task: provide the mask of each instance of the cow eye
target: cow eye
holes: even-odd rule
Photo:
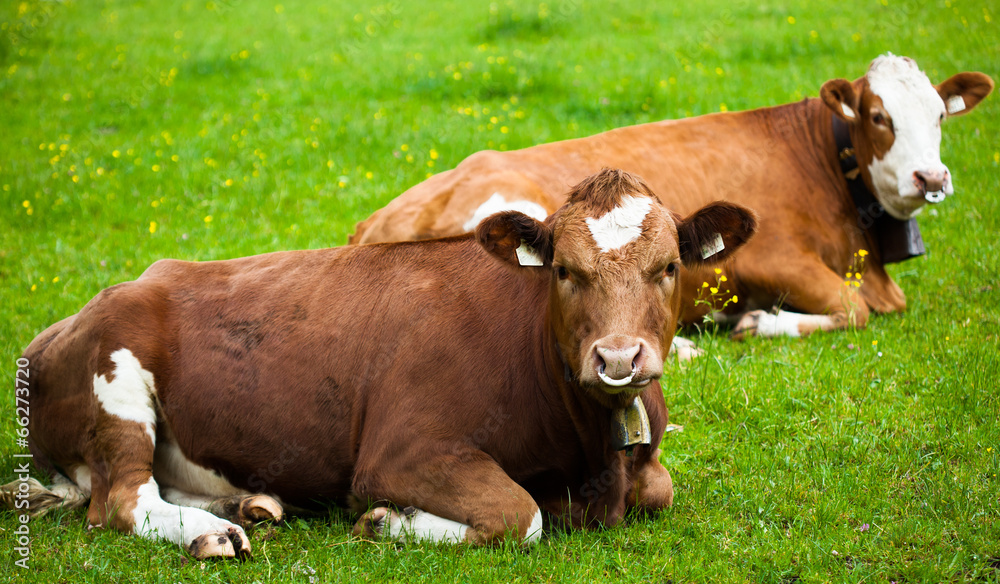
[[[665,278],[671,278],[675,276],[677,272],[677,263],[670,263],[664,270],[663,274]]]
[[[560,280],[566,280],[569,276],[569,272],[565,267],[560,265],[557,269],[557,275]]]
[[[876,113],[873,117],[872,120],[874,124],[879,125],[883,125],[885,124],[885,120],[884,116],[880,113]]]

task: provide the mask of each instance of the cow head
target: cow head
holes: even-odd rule
[[[475,236],[487,251],[522,270],[541,270],[549,274],[549,321],[563,361],[581,387],[607,407],[621,407],[663,374],[664,358],[676,330],[681,300],[680,267],[725,260],[750,238],[757,228],[754,214],[743,207],[723,202],[711,203],[684,220],[669,212],[641,179],[623,171],[606,169],[573,187],[568,202],[543,223],[518,212],[500,212],[481,222]]]
[[[959,73],[935,87],[911,59],[888,54],[874,59],[865,77],[851,83],[844,79],[830,80],[821,87],[821,97],[828,107],[851,127],[851,137],[863,179],[889,214],[898,219],[908,219],[918,212],[927,201],[938,202],[954,192],[949,169],[940,161],[941,124],[947,117],[964,114],[972,109],[993,90],[993,82],[987,75],[976,72]]]

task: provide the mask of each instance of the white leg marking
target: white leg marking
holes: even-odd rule
[[[155,428],[156,416],[152,396],[156,393],[152,373],[143,369],[140,363],[129,350],[124,348],[112,353],[110,357],[115,366],[113,373],[114,379],[109,382],[105,376],[95,376],[93,384],[94,392],[104,411],[120,418],[143,424],[152,441],[155,445]]]
[[[394,512],[389,513],[388,535],[398,539],[412,539],[420,541],[445,542],[458,543],[464,542],[469,526],[452,520],[436,516],[428,512],[417,509],[408,515]]]
[[[162,498],[169,503],[184,507],[191,507],[205,510],[213,503],[214,499],[204,496],[187,493],[175,488],[164,487],[160,490]]]
[[[80,465],[74,469],[73,473],[74,475],[73,480],[82,492],[84,492],[89,495],[91,491],[91,471],[87,465]]]
[[[494,193],[490,198],[479,206],[468,221],[463,224],[463,230],[467,232],[473,231],[480,222],[490,215],[507,210],[517,211],[543,222],[549,215],[543,207],[531,201],[519,200],[514,200],[508,201],[499,193]]]
[[[77,467],[69,469],[69,475],[76,478],[71,479],[61,474],[57,473],[53,476],[53,484],[47,489],[52,493],[62,498],[63,502],[58,505],[60,507],[68,505],[75,506],[77,502],[83,503],[89,498],[91,489],[89,469],[85,464]]]
[[[197,537],[208,534],[225,534],[230,529],[237,529],[244,542],[249,542],[242,528],[200,509],[169,504],[160,497],[159,489],[154,479],[150,478],[148,482],[137,489],[138,499],[133,513],[133,529],[136,534],[150,539],[161,538],[183,546],[189,546]]]
[[[194,495],[204,495],[216,498],[249,493],[232,485],[218,473],[194,463],[187,459],[175,441],[172,435],[168,435],[166,439],[157,444],[154,456],[153,475],[157,482],[165,487],[175,487],[186,493]]]
[[[678,360],[685,361],[704,355],[704,351],[696,346],[694,342],[688,339],[677,336],[675,336],[671,343],[670,354],[676,355]]]
[[[542,526],[543,528],[542,513],[539,508],[533,518],[526,535],[525,541],[530,544],[535,544],[541,539],[542,535]]]
[[[642,224],[651,207],[651,200],[647,197],[641,197],[625,196],[618,207],[610,211],[597,219],[587,218],[586,222],[601,252],[605,253],[611,250],[619,248],[637,239],[642,233]]]
[[[833,327],[833,321],[831,317],[824,315],[816,315],[797,313],[785,311],[779,311],[777,315],[765,313],[761,316],[757,326],[757,335],[765,337],[775,337],[783,335],[793,337],[801,337],[800,327],[805,326],[808,332],[814,330],[820,330]]]

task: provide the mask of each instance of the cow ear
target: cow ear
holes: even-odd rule
[[[754,212],[742,206],[727,202],[720,201],[705,206],[686,218],[676,222],[677,226],[681,259],[685,264],[691,265],[716,263],[727,259],[751,238],[757,229],[757,220]]]
[[[475,234],[477,240],[486,251],[500,259],[514,266],[551,266],[553,252],[552,247],[552,233],[549,227],[533,218],[516,211],[506,211],[489,216],[477,226]]]
[[[846,122],[853,123],[858,120],[859,96],[855,91],[853,85],[847,79],[835,79],[825,82],[820,91],[820,97],[829,108],[839,117]]]
[[[994,83],[990,77],[982,73],[976,72],[965,72],[954,75],[935,87],[945,103],[949,116],[960,115],[964,114],[976,107],[993,89]]]

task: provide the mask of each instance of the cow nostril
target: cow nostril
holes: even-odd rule
[[[947,172],[925,171],[915,171],[913,174],[915,185],[924,192],[936,192],[942,189],[947,176]]]

